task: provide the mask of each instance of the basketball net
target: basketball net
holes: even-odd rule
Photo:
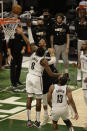
[[[20,20],[16,18],[10,18],[6,19],[0,19],[0,23],[3,28],[4,34],[5,34],[5,38],[8,43],[9,39],[14,39],[15,30],[17,26],[20,22]]]

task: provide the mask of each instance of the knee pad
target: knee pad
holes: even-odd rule
[[[67,120],[63,120],[67,127],[70,128],[72,125],[71,121],[68,119]]]

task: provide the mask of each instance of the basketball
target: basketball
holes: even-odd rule
[[[22,11],[22,7],[19,5],[14,5],[12,8],[12,12],[15,14],[20,14]]]

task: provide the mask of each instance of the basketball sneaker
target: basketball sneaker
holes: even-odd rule
[[[17,84],[12,84],[12,88],[15,89],[17,86]]]
[[[40,128],[40,122],[36,121],[32,124],[36,127],[39,128]]]
[[[29,127],[32,127],[33,125],[30,119],[27,123],[28,128]]]
[[[69,131],[74,131],[74,129],[75,128],[71,127],[70,126]]]

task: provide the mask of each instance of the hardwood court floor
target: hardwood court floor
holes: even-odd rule
[[[73,124],[73,126],[77,127],[76,131],[81,131],[79,130],[84,131],[84,129],[82,127],[84,126],[84,122],[86,122],[87,120],[87,108],[84,102],[82,89],[81,88],[75,91],[73,91],[73,94],[72,92],[74,100],[76,104],[79,116],[79,119],[77,120],[72,120],[71,118],[71,120]],[[16,122],[16,119],[21,125],[21,121],[23,123],[22,127],[24,124],[26,129],[27,129],[26,124],[27,118],[27,114],[26,110],[22,112],[10,117],[10,119],[13,121],[10,123]],[[41,131],[43,131],[46,127],[46,130],[50,129],[50,131],[52,130],[52,126],[50,121],[50,124],[46,124],[48,125],[42,127],[40,130]],[[32,121],[36,120],[35,119],[35,107],[33,107],[32,110]],[[43,118],[43,109],[42,107],[41,114],[41,122]],[[61,119],[60,118],[59,122],[60,125],[65,125],[64,124]],[[62,127],[64,127],[63,131],[67,131],[67,127],[66,129],[65,126]],[[31,130],[32,131],[37,129],[33,128],[29,130]],[[50,109],[49,107],[49,111],[50,113]],[[62,126],[59,127],[61,128]],[[21,129],[21,126],[20,127]]]
[[[28,128],[26,125],[26,121],[19,120],[7,119],[7,120],[0,122],[0,131],[53,131],[52,125],[50,124],[48,124],[40,128],[32,127],[33,128]],[[63,125],[59,125],[59,131],[68,131],[67,127]],[[74,130],[77,131],[86,131],[81,127],[74,127]]]

